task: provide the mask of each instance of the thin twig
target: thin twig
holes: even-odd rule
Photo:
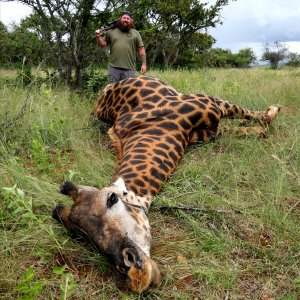
[[[300,200],[297,202],[291,207],[290,208],[286,214],[285,215],[283,219],[285,220],[294,209],[299,205],[300,205]]]
[[[209,209],[195,208],[179,206],[161,206],[163,207],[159,207],[160,211],[162,214],[166,214],[169,212],[179,211],[183,211],[189,213],[211,214],[245,214],[244,212],[237,210],[215,210]]]

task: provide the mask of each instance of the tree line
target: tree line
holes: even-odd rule
[[[222,23],[221,18],[221,10],[233,0],[216,0],[213,5],[205,1],[191,0],[179,0],[175,3],[170,0],[67,0],[60,1],[53,0],[20,0],[20,2],[32,8],[33,13],[10,30],[0,21],[0,64],[26,64],[31,65],[42,64],[47,73],[50,67],[59,74],[59,78],[73,88],[81,88],[88,69],[94,65],[107,67],[108,50],[98,48],[95,39],[95,29],[99,28],[113,20],[117,19],[123,10],[131,11],[133,15],[135,26],[142,35],[146,50],[148,66],[161,68],[174,67],[194,68],[205,67],[248,67],[257,60],[251,48],[242,49],[236,55],[229,50],[211,48],[215,42],[214,37],[207,33],[207,29]]]

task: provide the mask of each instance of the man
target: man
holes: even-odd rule
[[[108,30],[105,39],[103,39],[101,30],[96,30],[97,40],[98,45],[103,48],[110,46],[110,50],[108,72],[108,79],[109,83],[114,83],[126,78],[132,77],[136,77],[135,73],[136,71],[136,58],[138,53],[142,63],[141,68],[141,73],[145,74],[147,69],[146,64],[146,53],[142,39],[138,31],[134,27],[133,21],[129,12],[123,12],[118,20],[115,28]]]

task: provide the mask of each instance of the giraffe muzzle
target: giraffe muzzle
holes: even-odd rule
[[[141,251],[137,252],[129,248],[125,248],[122,253],[124,260],[125,265],[130,269],[127,272],[128,280],[128,284],[131,291],[140,293],[146,291],[151,287],[156,287],[160,285],[161,281],[161,274],[159,269],[155,261],[154,261],[149,257]]]

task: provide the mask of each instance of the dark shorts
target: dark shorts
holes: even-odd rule
[[[108,82],[111,83],[115,83],[119,81],[127,78],[136,77],[136,73],[134,70],[118,68],[113,67],[109,66],[108,69]]]

